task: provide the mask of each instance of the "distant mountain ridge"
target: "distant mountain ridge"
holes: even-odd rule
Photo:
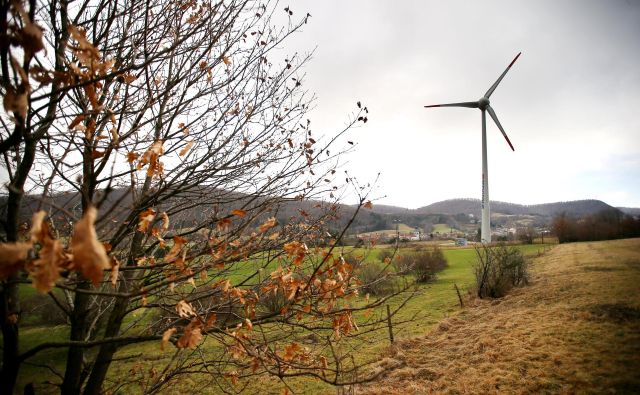
[[[593,199],[581,200],[528,205],[497,201],[491,201],[491,209],[492,213],[499,213],[509,215],[538,215],[547,217],[556,215],[564,212],[571,215],[580,216],[596,213],[603,210],[616,210],[618,209],[602,201]],[[457,198],[436,202],[426,206],[415,209],[408,209],[394,206],[384,205],[374,205],[374,212],[382,214],[445,214],[449,215],[464,214],[472,214],[476,216],[480,216],[480,200],[472,198]],[[636,211],[640,214],[640,209],[624,208],[623,212],[632,213]]]
[[[636,216],[640,216],[640,208],[622,207],[615,207],[624,213],[629,215]]]

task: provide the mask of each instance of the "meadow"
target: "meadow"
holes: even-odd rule
[[[611,241],[562,244],[533,261],[531,285],[516,289],[503,298],[494,300],[474,300],[471,306],[443,320],[427,334],[400,341],[382,355],[378,368],[389,368],[384,378],[357,391],[366,394],[440,393],[520,393],[527,394],[550,393],[638,393],[640,389],[640,295],[640,238]]]
[[[403,299],[393,299],[375,311],[370,311],[366,314],[386,315],[386,304],[394,311],[403,304],[392,317],[394,337],[397,342],[425,334],[439,322],[459,312],[460,307],[454,283],[465,296],[472,290],[474,281],[472,268],[477,252],[471,247],[463,248],[444,248],[443,252],[448,262],[448,267],[438,274],[435,281],[410,288],[406,294],[412,293],[412,297],[407,301]],[[122,382],[121,378],[139,375],[141,384],[159,362],[169,361],[174,355],[175,351],[171,349],[160,351],[159,343],[152,342],[144,344],[125,347],[116,354],[117,362],[113,364],[109,374],[109,381],[113,383]],[[58,372],[63,371],[66,354],[66,348],[54,348],[39,353],[25,364],[19,377],[21,386],[32,381],[37,384],[38,393],[56,393],[54,386],[42,384],[59,382]],[[382,326],[338,351],[352,353],[357,364],[375,360],[389,345],[388,327]],[[68,334],[66,326],[32,326],[25,326],[21,332],[21,352],[43,341],[63,341]],[[190,393],[195,388],[204,393],[218,393],[216,388],[202,387],[198,374],[182,377],[179,383],[168,388],[165,393]],[[287,382],[295,392],[333,392],[332,387],[317,380],[305,379],[294,379]],[[366,262],[376,262],[380,251],[386,247],[367,248],[341,247],[341,254],[354,256]],[[283,385],[277,378],[260,378],[260,393],[281,393]],[[526,256],[537,256],[549,249],[551,245],[523,245],[518,247]],[[418,248],[425,248],[420,244],[415,244],[400,249],[399,254],[411,254]],[[35,290],[25,285],[22,289],[22,297],[26,300],[35,296]],[[139,392],[141,387],[131,383],[120,390],[124,393]],[[255,265],[248,261],[246,271],[255,271]],[[362,312],[356,315],[356,321],[366,321]],[[249,382],[247,390],[252,393],[256,384]],[[212,344],[208,351],[219,352],[218,346]],[[46,368],[45,364],[53,364],[53,369]],[[243,387],[228,387],[238,391]]]

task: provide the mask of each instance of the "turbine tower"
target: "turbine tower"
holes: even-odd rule
[[[424,106],[425,108],[444,107],[454,107],[477,108],[481,109],[482,123],[482,191],[481,210],[482,214],[481,225],[481,243],[491,243],[490,216],[490,210],[488,180],[487,147],[486,138],[486,113],[487,111],[503,135],[512,150],[515,151],[507,135],[499,121],[495,112],[491,106],[489,98],[521,54],[520,51],[497,80],[482,97],[477,101],[432,105]]]

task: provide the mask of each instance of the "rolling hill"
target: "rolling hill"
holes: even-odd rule
[[[427,232],[432,231],[435,224],[445,224],[454,228],[474,228],[480,215],[480,199],[461,198],[441,201],[416,209],[411,209],[389,205],[374,204],[372,210],[362,209],[350,228],[350,233],[361,233],[395,228],[395,223],[399,222],[413,228],[419,228]],[[599,200],[577,200],[579,201],[558,202],[534,205],[525,205],[495,201],[491,201],[492,223],[504,226],[519,226],[523,225],[546,226],[550,224],[554,216],[561,213],[579,217],[600,212],[604,210],[619,210],[630,215],[640,215],[640,208],[615,208]],[[281,202],[280,208],[268,215],[276,216],[279,223],[287,223],[302,210],[314,216],[320,209],[317,201],[307,201],[287,200]],[[231,205],[252,200],[270,199],[266,197],[254,198],[250,196],[227,191],[213,190],[209,194],[211,201],[223,212],[236,207]],[[76,193],[65,192],[55,195],[52,199],[53,207],[63,208],[75,212],[79,209],[79,198]],[[107,206],[116,214],[122,209],[133,204],[126,190],[114,190],[110,193]],[[339,205],[339,210],[342,214],[340,219],[334,221],[329,227],[336,230],[341,229],[356,210],[355,205]],[[181,222],[188,223],[192,219],[204,214],[202,207],[187,206],[180,213]],[[21,214],[26,221],[40,203],[38,198],[26,198]],[[0,197],[0,210],[4,209],[5,197]]]

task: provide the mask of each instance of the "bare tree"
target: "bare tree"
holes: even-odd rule
[[[307,375],[338,385],[367,380],[333,345],[355,334],[354,311],[378,306],[394,294],[376,301],[352,303],[363,284],[355,277],[352,264],[333,248],[362,206],[367,206],[366,191],[347,175],[346,182],[362,196],[357,211],[343,221],[343,232],[334,238],[326,233],[338,220],[336,197],[342,184],[336,177],[337,162],[346,149],[334,148],[337,138],[358,122],[366,122],[368,110],[360,104],[341,132],[315,139],[307,116],[313,97],[304,89],[302,68],[308,56],[281,54],[282,42],[308,21],[309,15],[296,20],[292,10],[269,1],[210,1],[32,2],[2,2],[0,13],[3,38],[0,48],[4,104],[0,148],[10,180],[2,224],[6,240],[1,249],[3,357],[1,392],[12,393],[22,364],[46,349],[66,348],[66,366],[58,384],[64,394],[95,394],[129,385],[128,379],[106,380],[115,353],[127,345],[149,342],[175,347],[174,355],[140,377],[129,378],[152,394],[185,374],[199,374],[221,387],[262,373],[284,378]],[[28,282],[51,297],[68,318],[69,334],[67,341],[44,341],[18,353],[20,313],[19,286]],[[277,220],[282,206],[315,198],[325,199],[285,222]],[[360,334],[376,328],[380,320],[362,322]],[[21,214],[34,212],[30,225],[23,228]],[[303,346],[300,339],[313,339]]]

